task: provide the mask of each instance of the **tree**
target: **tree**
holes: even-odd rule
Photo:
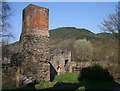
[[[8,3],[4,1],[5,2],[1,2],[0,7],[0,11],[3,11],[1,12],[0,13],[0,22],[1,20],[0,25],[0,37],[1,39],[2,40],[1,42],[0,40],[1,44],[3,40],[4,41],[7,37],[9,40],[10,37],[14,37],[10,32],[11,24],[10,26],[9,18],[12,14],[11,9]]]
[[[120,22],[119,24],[120,20],[120,1],[116,7],[115,12],[116,13],[108,14],[107,18],[109,19],[105,20],[104,18],[102,23],[101,21],[101,26],[99,26],[101,30],[106,32],[107,31],[112,33],[118,40],[118,70],[120,75]]]
[[[105,32],[111,32],[116,38],[120,39],[118,33],[117,35],[118,31],[118,8],[117,7],[119,6],[116,6],[115,13],[109,14],[108,13],[107,19],[103,19],[103,22],[101,22],[101,26],[99,25],[98,25],[101,30]]]
[[[90,41],[85,40],[87,39],[82,39],[80,40],[76,40],[74,46],[77,56],[78,60],[81,61],[86,61],[87,59],[87,61],[92,59],[93,51],[93,47]]]
[[[118,53],[116,52],[118,49],[118,45],[116,41],[114,40],[110,40],[112,41],[106,41],[96,46],[94,46],[93,54],[93,58],[95,61],[99,61],[107,63],[109,62],[109,65],[111,63],[116,64],[118,57]],[[110,45],[113,44],[115,45]]]
[[[66,38],[62,39],[50,40],[50,51],[52,51],[56,49],[60,49],[63,50],[67,49],[68,50],[72,50],[73,45],[74,43],[74,39],[64,39]],[[53,42],[54,41],[56,42]]]
[[[10,52],[7,45],[8,45],[8,40],[7,39],[3,41],[2,44],[2,58],[4,58],[4,57],[8,58],[10,54]]]

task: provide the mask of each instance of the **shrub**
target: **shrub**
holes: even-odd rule
[[[109,81],[113,80],[113,76],[111,76],[107,69],[105,69],[99,65],[95,64],[93,65],[82,69],[78,78],[78,81],[85,80],[105,80]]]

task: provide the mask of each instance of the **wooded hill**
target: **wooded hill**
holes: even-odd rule
[[[64,27],[55,29],[49,31],[50,35],[50,39],[53,44],[53,40],[57,40],[55,41],[59,40],[57,43],[64,40],[61,39],[73,39],[77,40],[81,39],[85,39],[89,41],[94,45],[92,46],[96,45],[96,46],[100,44],[106,43],[107,42],[116,41],[117,40],[115,36],[113,34],[109,33],[100,33],[96,34],[90,31],[91,30],[83,29],[84,28],[80,29],[73,27]]]
[[[50,39],[54,39],[65,38],[73,38],[77,40],[78,39],[88,39],[86,40],[94,39],[101,40],[102,39],[103,40],[107,38],[108,39],[115,39],[115,37],[110,33],[101,33],[95,34],[89,30],[85,29],[80,29],[73,27],[64,27],[55,29],[49,31],[50,35]]]
[[[82,59],[78,59],[77,56],[76,52],[74,47],[77,41],[77,40],[82,40],[81,43],[78,44],[84,43],[82,44],[83,48],[82,48],[84,53],[86,53],[86,56],[81,53],[79,55],[81,54],[83,56],[87,57],[86,59],[96,60],[100,61],[98,60],[107,60],[116,61],[117,59],[118,54],[117,56],[118,51],[117,53],[118,48],[117,39],[112,35],[114,34],[108,33],[100,33],[96,34],[90,31],[91,30],[84,29],[80,29],[73,27],[64,27],[55,29],[49,31],[50,35],[50,51],[54,50],[55,49],[64,49],[62,50],[66,49],[71,50],[73,54],[72,59],[73,60],[80,60]],[[8,55],[8,51],[9,49],[9,53],[17,53],[19,50],[19,41],[8,45],[6,46],[9,48],[3,48],[6,50],[3,50],[3,54],[7,53]],[[89,54],[93,54],[93,56],[89,58],[88,59]],[[88,54],[88,49],[93,49],[93,51],[90,51]],[[83,40],[81,39],[85,39],[87,40]],[[79,50],[81,50],[80,48]],[[89,42],[91,43],[88,43]],[[88,45],[89,44],[91,45]],[[79,45],[78,46],[79,48]]]
[[[54,44],[55,43],[52,41],[56,40],[57,42],[58,43],[64,40],[71,39],[77,40],[80,39],[86,39],[93,43],[94,44],[98,44],[97,42],[99,42],[99,44],[111,41],[116,41],[116,38],[112,35],[114,34],[108,33],[101,33],[95,34],[89,30],[81,28],[82,29],[80,29],[73,27],[61,27],[63,28],[58,28],[50,30],[49,29],[50,37],[50,44]],[[14,48],[17,49],[18,44],[19,46],[19,41],[16,42],[8,45],[11,50],[14,50]]]

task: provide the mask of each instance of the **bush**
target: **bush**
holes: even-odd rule
[[[114,80],[113,77],[114,76],[111,76],[107,69],[105,69],[99,65],[95,64],[93,65],[82,69],[78,78],[78,81],[85,80],[105,80],[110,81]]]

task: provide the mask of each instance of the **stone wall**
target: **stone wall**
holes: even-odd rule
[[[21,54],[23,55],[22,58],[22,65],[23,75],[26,75],[27,77],[31,77],[30,76],[34,78],[32,79],[41,80],[50,80],[48,79],[49,77],[49,73],[48,74],[45,72],[49,72],[50,69],[49,65],[48,61],[49,63],[49,38],[44,36],[41,36],[31,35],[30,34],[23,37],[24,40],[21,41]]]
[[[68,66],[68,70],[70,73],[72,70],[71,66],[70,68],[71,56],[71,51],[66,50],[62,50],[58,49],[53,51],[49,54],[51,54],[51,58],[49,59],[52,61],[50,61],[55,70],[58,72],[58,66],[62,67],[61,68],[60,74],[63,73],[65,73],[67,70],[66,70]]]
[[[50,72],[49,55],[49,37],[48,24],[48,20],[49,10],[45,8],[29,4],[23,11],[23,19],[22,32],[20,40],[20,52],[22,56],[21,57],[22,64],[21,71],[22,69],[22,74],[26,76],[27,78],[32,77],[33,80],[42,81],[49,81],[50,79]]]

